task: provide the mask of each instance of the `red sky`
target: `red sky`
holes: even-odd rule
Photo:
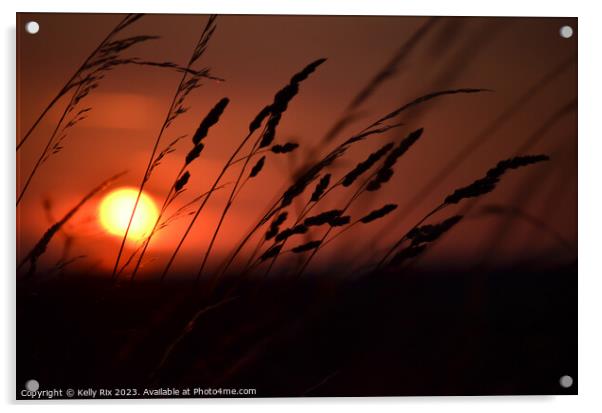
[[[358,91],[380,70],[427,18],[411,17],[231,16],[218,16],[217,29],[200,63],[225,82],[207,81],[189,97],[190,112],[181,117],[162,142],[161,149],[178,134],[192,133],[209,109],[223,96],[232,100],[219,123],[209,133],[206,150],[192,170],[189,198],[207,189],[233,149],[245,135],[249,121],[297,71],[316,58],[329,58],[302,86],[299,94],[285,113],[276,138],[281,142],[295,140],[302,146],[291,156],[271,157],[261,175],[246,187],[225,223],[218,245],[218,255],[230,248],[290,180],[290,171],[316,146]],[[402,117],[403,127],[356,148],[331,171],[338,177],[387,140],[398,140],[410,131],[424,126],[423,138],[397,164],[394,177],[376,197],[359,203],[351,212],[356,217],[389,201],[403,206],[501,112],[512,106],[518,97],[560,63],[577,54],[577,38],[561,39],[558,28],[568,23],[577,31],[576,19],[544,18],[442,18],[392,75],[361,108],[362,118],[347,128],[330,147],[396,107],[423,94],[447,88],[489,88],[495,92],[442,98]],[[117,186],[137,186],[180,76],[166,70],[125,66],[112,71],[86,102],[94,108],[89,117],[70,132],[63,150],[43,165],[19,207],[18,254],[26,254],[50,225],[41,205],[44,199],[51,199],[55,216],[60,217],[91,188],[115,172],[130,170]],[[510,205],[546,224],[550,233],[543,233],[525,221],[476,216],[468,219],[432,251],[431,260],[453,256],[461,263],[478,257],[491,240],[500,237],[495,256],[502,259],[553,254],[560,261],[571,258],[550,232],[576,246],[577,162],[576,112],[572,112],[558,121],[528,152],[551,154],[552,162],[508,174],[496,192],[480,200],[478,205],[497,204]],[[83,60],[122,17],[117,15],[71,14],[19,14],[18,19],[18,134],[23,134]],[[457,187],[470,183],[501,159],[510,158],[553,113],[576,98],[576,63],[538,94],[406,215],[394,214],[369,229],[354,229],[322,252],[319,261],[373,252],[395,239]],[[157,34],[162,38],[132,49],[127,55],[185,64],[208,17],[197,15],[147,15],[128,29],[127,34]],[[84,254],[88,265],[98,262],[101,268],[111,268],[120,241],[106,234],[97,224],[96,210],[100,197],[92,201],[69,224],[67,230],[76,237],[73,255]],[[197,268],[224,201],[225,192],[214,198],[185,244],[175,268]],[[19,189],[58,119],[60,110],[53,110],[18,155]],[[191,143],[186,138],[154,174],[147,187],[148,194],[160,202]],[[183,220],[167,229],[152,246],[148,267],[163,265],[187,221]],[[49,266],[59,254],[61,243],[57,237],[45,259]],[[38,21],[42,30],[34,36],[21,29],[28,20]],[[336,195],[323,208],[334,207],[345,197]],[[379,242],[373,242],[374,233],[380,233]],[[502,238],[500,229],[510,227]]]

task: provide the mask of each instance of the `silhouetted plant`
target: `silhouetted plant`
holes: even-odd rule
[[[279,214],[272,222],[269,229],[266,233],[265,238],[267,240],[269,240],[277,236],[279,232],[279,228],[286,220],[288,216],[288,212],[284,212],[280,214]]]
[[[195,146],[200,144],[202,140],[206,137],[210,128],[216,124],[219,120],[229,102],[229,99],[223,98],[214,106],[202,121],[196,131],[192,138],[192,141]]]
[[[311,217],[306,218],[304,221],[304,225],[309,226],[307,227],[314,226],[320,226],[329,223],[334,219],[338,218],[342,214],[343,210],[330,210]]]
[[[285,240],[294,235],[307,233],[309,229],[305,224],[298,224],[291,228],[288,228],[282,231],[278,234],[276,235],[275,240],[276,242],[280,242]]]
[[[75,125],[84,120],[92,109],[91,105],[78,110],[81,103],[93,90],[97,88],[108,72],[119,66],[128,65],[137,65],[164,68],[190,75],[197,79],[204,78],[218,79],[211,76],[209,69],[194,70],[171,62],[158,62],[145,60],[135,57],[123,57],[123,53],[127,51],[134,46],[159,38],[158,36],[140,35],[119,39],[115,39],[121,32],[143,16],[142,14],[128,14],[108,35],[76,71],[54,98],[42,112],[17,146],[17,151],[24,145],[41,121],[55,104],[64,97],[71,94],[70,98],[46,144],[40,153],[17,198],[17,205],[20,203],[34,177],[42,165],[50,156],[58,154],[64,148],[64,142],[69,132]],[[213,16],[210,21],[214,20]]]
[[[388,204],[380,208],[372,211],[365,216],[360,219],[359,222],[366,224],[381,218],[385,216],[397,208],[397,204]]]
[[[169,190],[164,199],[163,204],[151,231],[145,241],[132,274],[132,279],[136,276],[147,249],[166,210],[181,192],[184,187],[189,181],[191,174],[186,169],[200,154],[205,145],[201,141],[205,139],[211,127],[217,123],[229,103],[229,98],[222,98],[208,113],[201,121],[192,139],[193,147],[186,156],[183,164],[175,177],[174,185]],[[198,199],[202,199],[205,203],[219,185],[215,185],[207,192],[207,196]]]
[[[348,215],[344,215],[346,216],[340,216],[332,219],[327,223],[332,227],[341,227],[349,224],[352,218]]]
[[[399,107],[383,116],[349,138],[329,152],[316,162],[305,169],[284,192],[281,197],[243,238],[225,262],[220,273],[224,273],[256,231],[269,221],[274,214],[290,205],[292,201],[301,195],[310,184],[320,176],[321,172],[332,165],[335,161],[343,156],[351,146],[363,141],[372,136],[382,134],[399,127],[401,123],[386,124],[385,122],[390,121],[409,109],[440,97],[459,94],[473,94],[488,91],[487,89],[464,88],[443,90],[423,95]],[[265,117],[270,108],[265,108],[260,114]],[[302,214],[307,213],[313,207],[304,208]],[[332,190],[337,185],[332,185],[328,191]],[[277,253],[274,258],[273,264],[278,255]]]
[[[398,213],[402,217],[411,214],[420,203],[420,200],[427,198],[437,188],[443,183],[448,176],[452,176],[454,171],[468,160],[476,151],[487,143],[496,136],[495,132],[499,130],[505,125],[543,90],[576,63],[576,56],[570,56],[558,64],[540,78],[514,101],[509,104],[506,108],[459,150],[459,152],[448,161],[441,165],[437,173],[422,186],[400,209]],[[383,236],[380,232],[375,235],[375,240]]]
[[[54,236],[87,202],[113,182],[125,174],[125,172],[115,175],[104,181],[89,192],[58,221],[49,228],[31,250],[23,259],[17,267],[18,271],[25,263],[29,262],[30,266],[27,276],[30,277],[34,275],[37,267],[37,263],[40,257],[45,253],[50,242]]]
[[[226,185],[219,185],[233,165],[243,162],[207,248],[201,252],[203,256],[197,276],[197,282],[203,273],[223,223],[235,200],[250,179],[258,177],[272,156],[291,153],[300,147],[296,142],[277,143],[278,127],[292,100],[298,94],[300,86],[326,59],[316,60],[291,77],[287,84],[275,94],[272,102],[261,109],[248,125],[248,133],[225,163],[209,190],[178,209],[166,219],[167,211],[176,198],[191,187],[191,166],[203,152],[211,128],[218,124],[229,102],[228,98],[221,99],[201,121],[191,138],[192,146],[187,150],[180,169],[166,195],[158,217],[151,231],[125,263],[120,263],[123,248],[144,186],[167,156],[172,153],[183,136],[174,139],[156,155],[164,133],[181,115],[187,112],[186,99],[192,91],[199,87],[201,79],[212,78],[207,69],[193,70],[193,66],[204,53],[215,30],[215,16],[211,16],[194,50],[187,67],[183,68],[169,62],[152,62],[134,58],[123,58],[119,54],[135,45],[151,40],[153,36],[139,36],[108,42],[90,68],[102,69],[76,85],[77,89],[68,114],[73,117],[61,119],[49,144],[52,155],[61,151],[64,133],[86,117],[91,108],[76,110],[75,106],[95,88],[103,73],[119,65],[132,64],[169,68],[182,72],[182,78],[154,145],[112,274],[117,277],[138,257],[131,278],[136,276],[153,236],[177,217],[192,217],[161,274],[161,280],[166,277],[183,244],[214,192]],[[259,242],[239,278],[271,259],[266,276],[280,255],[287,253],[297,254],[298,267],[297,276],[302,275],[314,256],[329,243],[356,225],[369,225],[385,217],[391,218],[398,205],[390,203],[367,213],[363,212],[353,221],[348,212],[354,203],[364,194],[373,195],[395,176],[395,167],[400,159],[422,136],[423,128],[415,130],[397,143],[385,143],[361,161],[339,179],[335,164],[354,145],[395,130],[403,125],[397,118],[405,111],[442,96],[479,93],[487,90],[462,88],[438,91],[421,96],[382,116],[329,151],[322,153],[324,145],[312,154],[321,156],[304,164],[297,172],[282,192],[226,258],[222,266],[214,272],[204,293],[210,296],[219,277],[224,274],[245,245],[255,234]],[[500,162],[479,179],[450,193],[441,204],[423,218],[397,241],[382,259],[377,268],[401,265],[423,253],[459,223],[463,216],[455,215],[433,224],[423,223],[444,208],[470,198],[477,198],[494,190],[508,171],[548,160],[546,155],[514,157]],[[358,107],[398,70],[400,64],[438,20],[430,19],[404,45],[397,54],[350,103],[344,116],[326,135],[328,141],[353,119],[359,117]],[[35,272],[37,262],[60,227],[91,197],[101,190],[97,187],[61,220],[52,226],[19,265],[30,264],[30,276]],[[161,368],[174,347],[192,327],[206,308],[197,311],[176,340],[170,343],[159,364]],[[324,199],[335,190],[349,196],[339,205],[325,207],[326,211],[318,212],[325,204]],[[299,243],[289,250],[283,249],[289,240]],[[299,209],[288,208],[295,200],[301,203]],[[225,301],[232,299],[227,289]],[[305,233],[307,237],[294,237]],[[271,245],[261,248],[271,240]]]
[[[141,262],[144,254],[149,244],[151,238],[155,236],[160,231],[166,228],[173,222],[186,216],[192,215],[194,212],[193,208],[196,203],[208,196],[211,193],[208,191],[194,198],[176,209],[176,210],[164,219],[164,215],[168,208],[162,208],[152,230],[140,244],[130,255],[126,261],[121,267],[118,272],[118,274],[122,274],[125,269],[130,265],[134,258],[139,257],[139,261],[135,264],[139,267],[136,271],[141,267]],[[212,192],[218,191],[227,185],[222,185],[215,188]],[[171,200],[175,199],[175,196],[171,196]],[[176,193],[178,194],[182,191]]]
[[[190,177],[190,172],[186,171],[177,179],[174,185],[174,189],[177,193],[178,192],[185,186],[188,181]]]
[[[367,171],[387,153],[393,148],[394,144],[392,143],[387,143],[382,147],[378,150],[370,154],[367,159],[357,164],[355,168],[348,173],[342,180],[342,185],[346,187],[350,186],[360,176]]]
[[[253,167],[251,170],[249,177],[252,178],[257,176],[263,168],[263,165],[264,167],[266,157],[264,156],[262,156]]]
[[[536,155],[534,156],[521,156],[501,161],[493,168],[488,171],[485,177],[475,181],[468,186],[456,189],[452,194],[445,198],[444,204],[454,204],[466,198],[477,197],[492,191],[496,186],[501,176],[511,169],[515,169],[543,161],[549,160],[549,157],[545,155]]]
[[[308,251],[313,250],[319,247],[322,241],[318,240],[315,240],[295,247],[291,249],[291,252],[296,253],[302,253]]]
[[[314,191],[311,196],[310,200],[313,202],[317,202],[321,197],[324,193],[326,189],[327,189],[330,182],[331,176],[331,174],[325,174],[320,180],[316,186]]]
[[[402,263],[407,259],[416,257],[424,251],[429,243],[432,243],[457,224],[463,217],[459,215],[455,215],[437,224],[431,225],[425,225],[413,228],[407,235],[407,238],[411,241],[410,245],[393,256],[390,262],[390,265],[398,265]]]
[[[358,110],[381,86],[394,77],[403,62],[415,49],[437,23],[439,19],[433,16],[421,26],[406,40],[403,43],[397,51],[352,99],[347,106],[343,114],[332,126],[323,138],[323,142],[328,143],[334,139],[344,127],[357,118],[359,114]]]
[[[264,261],[277,255],[280,251],[282,247],[282,244],[277,244],[279,245],[274,245],[265,251],[259,258],[260,261]]]
[[[200,81],[205,75],[204,71],[196,71],[192,70],[193,66],[203,53],[214,31],[215,16],[210,16],[198,41],[191,57],[179,83],[171,103],[166,117],[156,138],[142,179],[138,189],[138,193],[123,237],[120,246],[113,269],[112,278],[116,279],[120,261],[134,216],[142,193],[146,184],[150,178],[150,173],[156,160],[156,154],[160,143],[165,132],[177,117],[186,112],[187,108],[184,105],[185,98],[195,89],[199,87]],[[132,277],[133,278],[137,270],[137,266]],[[213,122],[213,117],[207,123]],[[193,137],[195,145],[201,141],[195,142]]]
[[[384,217],[397,208],[397,204],[388,204],[380,208],[372,211],[363,217],[355,221],[333,236],[323,243],[321,247],[324,247],[351,229],[355,226],[360,223],[364,224],[368,224]],[[339,222],[344,225],[348,225],[350,220],[345,219]],[[340,217],[343,218],[348,218],[346,217]]]
[[[507,171],[549,160],[548,155],[527,155],[525,156],[518,156],[498,162],[496,166],[488,170],[484,177],[477,180],[467,186],[458,188],[451,194],[446,197],[442,203],[426,215],[409,231],[405,234],[391,247],[380,261],[376,267],[377,270],[383,266],[388,258],[392,254],[402,245],[404,241],[412,237],[421,237],[419,226],[430,217],[448,206],[459,202],[464,199],[478,197],[486,194],[494,190],[502,177]]]
[[[203,255],[203,259],[197,275],[199,281],[220,229],[236,195],[240,192],[241,181],[249,161],[257,150],[271,145],[275,137],[276,129],[282,115],[286,110],[291,100],[298,92],[300,83],[318,68],[327,59],[318,59],[305,67],[291,78],[287,86],[277,92],[272,103],[261,110],[251,123],[249,127],[249,132],[232,154],[215,181],[214,186],[218,184],[227,170],[231,167],[239,153],[243,149],[255,130],[259,128],[264,120],[268,118],[266,126],[254,144],[246,157],[226,203],[211,239],[208,247]],[[198,209],[171,256],[162,274],[162,279],[166,276],[183,243],[204,207],[209,198],[208,196]],[[260,168],[255,172],[258,173],[263,167],[263,162]]]
[[[278,154],[282,154],[291,152],[299,147],[299,144],[292,142],[288,142],[283,145],[276,144],[271,147],[271,151],[274,153]]]
[[[393,167],[397,161],[420,137],[422,135],[423,129],[421,128],[409,134],[405,139],[401,141],[399,145],[389,153],[385,160],[383,166],[378,171],[375,178],[367,184],[366,190],[371,191],[375,191],[379,189],[383,183],[388,182],[393,175]]]

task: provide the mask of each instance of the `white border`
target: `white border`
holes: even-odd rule
[[[600,7],[596,1],[529,1],[506,0],[499,2],[456,0],[423,0],[419,1],[365,0],[225,0],[207,2],[184,0],[159,1],[155,0],[134,1],[130,0],[68,1],[63,0],[45,1],[22,0],[15,4],[4,0],[0,2],[3,39],[0,69],[3,95],[1,100],[0,123],[5,129],[2,145],[1,173],[3,194],[0,203],[1,231],[0,260],[3,264],[2,278],[4,283],[0,307],[2,311],[0,349],[2,371],[0,375],[0,396],[8,410],[42,408],[48,412],[86,409],[104,411],[109,407],[120,412],[137,405],[146,410],[164,412],[169,403],[194,411],[211,409],[262,411],[272,408],[289,411],[324,410],[340,406],[347,411],[363,411],[374,408],[385,410],[419,409],[423,411],[477,412],[538,411],[552,412],[583,411],[601,411],[601,355],[602,350],[600,322],[602,295],[602,274],[599,256],[602,246],[600,241],[602,208],[600,193],[602,177],[600,169],[602,150],[600,75],[602,71],[600,54],[602,40]],[[232,14],[331,14],[420,15],[507,16],[540,16],[579,17],[579,171],[579,316],[579,396],[565,397],[390,398],[386,399],[305,399],[172,401],[158,400],[139,402],[70,403],[18,404],[14,403],[14,303],[14,210],[15,70],[15,15],[16,11],[81,12],[211,13]]]
[[[17,11],[80,12],[112,12],[180,13],[261,14],[304,14],[361,15],[365,14],[378,15],[427,15],[486,16],[548,16],[575,17],[580,9],[576,1],[568,2],[553,0],[544,2],[508,0],[495,5],[485,5],[475,1],[450,1],[440,0],[408,1],[374,0],[367,1],[357,0],[305,0],[301,1],[265,0],[224,0],[208,2],[192,2],[188,0],[172,0],[168,2],[104,0],[96,3],[86,2],[55,1],[51,2],[21,0]]]

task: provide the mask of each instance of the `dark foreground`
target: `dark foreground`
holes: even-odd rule
[[[39,390],[62,389],[57,398],[68,398],[67,389],[73,389],[76,397],[191,397],[356,396],[577,394],[577,264],[554,271],[528,272],[518,270],[467,274],[436,271],[383,275],[342,284],[329,275],[315,276],[293,285],[275,281],[242,287],[229,301],[218,297],[208,302],[203,296],[204,287],[185,282],[123,284],[115,287],[101,278],[72,274],[45,282],[18,282],[17,319],[17,399],[31,399],[22,391],[29,378],[40,382]],[[564,375],[572,376],[575,384],[567,390],[558,381]]]

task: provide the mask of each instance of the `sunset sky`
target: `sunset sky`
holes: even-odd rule
[[[500,160],[520,154],[549,154],[552,161],[508,174],[495,192],[480,199],[464,222],[428,253],[428,261],[463,266],[487,252],[493,252],[492,263],[553,256],[557,264],[575,258],[577,235],[577,112],[571,109],[528,145],[529,140],[555,113],[576,99],[576,61],[560,74],[485,141],[482,146],[444,178],[433,191],[410,208],[408,202],[501,113],[512,107],[520,96],[563,62],[577,56],[577,19],[547,18],[441,18],[359,110],[360,116],[324,148],[323,137],[355,96],[428,19],[423,17],[218,16],[216,31],[197,67],[207,67],[224,82],[207,80],[187,98],[189,109],[162,138],[160,150],[179,135],[193,134],[199,123],[221,97],[231,99],[219,123],[209,131],[204,152],[191,168],[191,181],[178,206],[206,191],[235,147],[246,135],[249,122],[303,66],[321,57],[329,59],[301,85],[299,93],[284,114],[277,135],[277,143],[296,141],[301,147],[290,155],[269,156],[263,173],[247,185],[227,217],[210,266],[215,266],[290,182],[291,174],[316,147],[322,154],[383,115],[418,96],[443,89],[486,88],[494,92],[440,98],[398,118],[405,126],[355,147],[330,170],[337,179],[385,142],[398,141],[410,132],[423,126],[425,135],[396,165],[394,178],[375,197],[364,198],[349,212],[356,218],[387,203],[400,204],[397,212],[367,228],[354,228],[319,254],[316,262],[327,265],[353,253],[360,262],[398,238],[456,188],[473,182]],[[27,253],[48,228],[103,179],[127,169],[128,173],[107,190],[137,186],[181,75],[159,68],[128,66],[112,70],[86,100],[85,106],[93,107],[89,117],[70,130],[62,150],[43,164],[18,208],[18,260]],[[107,14],[24,14],[18,14],[17,72],[18,76],[17,142],[76,69],[123,16]],[[124,35],[158,35],[162,38],[132,48],[126,55],[185,65],[208,18],[202,15],[147,15],[128,28]],[[76,264],[91,271],[111,271],[121,241],[100,225],[98,210],[104,193],[90,201],[64,228],[74,240],[71,256],[87,256]],[[217,193],[198,220],[173,269],[196,272],[227,195],[227,189]],[[18,191],[60,117],[66,98],[47,116],[18,155]],[[160,205],[191,145],[186,137],[152,175],[145,192]],[[145,268],[162,268],[190,219],[185,217],[159,233],[151,245]],[[479,213],[483,205],[505,205],[520,211],[522,219]],[[63,233],[54,239],[42,265],[52,266],[61,253]],[[325,211],[347,200],[348,193],[333,196],[322,207]],[[31,36],[22,29],[30,19],[40,23],[40,33]],[[569,24],[576,33],[570,40],[560,37],[559,28]],[[236,179],[233,172],[224,181]],[[49,217],[44,203],[51,205]]]

